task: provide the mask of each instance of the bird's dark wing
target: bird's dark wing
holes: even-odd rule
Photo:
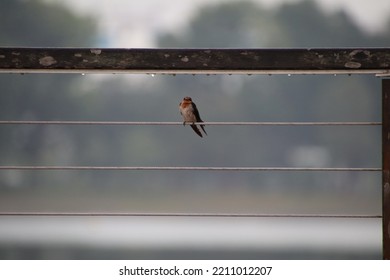
[[[206,135],[207,135],[207,133],[204,128],[204,125],[200,125],[201,128]]]
[[[195,104],[196,103],[191,103],[193,104],[194,114],[196,118],[197,122],[203,122],[201,118],[200,117],[199,111],[198,110]],[[207,135],[207,133],[204,128],[204,125],[200,125],[201,128],[206,135]]]
[[[200,117],[200,115],[195,103],[192,102],[194,114],[196,118],[196,121],[199,122],[203,122]]]
[[[203,137],[200,131],[196,125],[190,125],[192,129],[193,129],[196,134],[197,134],[201,137]]]

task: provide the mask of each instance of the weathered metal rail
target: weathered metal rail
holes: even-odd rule
[[[0,72],[13,73],[136,73],[193,74],[225,74],[229,73],[236,74],[374,74],[380,76],[390,75],[390,48],[363,48],[321,49],[111,49],[89,48],[0,48]]]

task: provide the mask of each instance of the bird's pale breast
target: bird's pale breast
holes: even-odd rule
[[[193,111],[193,107],[192,107],[190,102],[182,102],[180,105],[180,111],[183,117],[184,121],[191,122],[196,122],[196,118]]]

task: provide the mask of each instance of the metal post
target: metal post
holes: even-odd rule
[[[383,230],[383,259],[390,260],[390,79],[383,79],[382,82],[382,149],[382,177],[383,183],[382,196],[383,202],[382,200]]]

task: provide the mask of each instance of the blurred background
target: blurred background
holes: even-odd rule
[[[146,0],[140,2],[113,0],[108,1],[4,0],[0,2],[0,46],[13,47],[238,48],[390,47],[390,2],[386,0],[233,1],[221,0],[168,1]],[[197,105],[203,121],[381,121],[381,79],[368,75],[337,76],[293,75],[154,75],[0,74],[0,120],[176,121],[182,121],[177,107],[183,96],[191,96]],[[335,214],[381,215],[381,174],[377,172],[290,172],[124,171],[0,171],[0,212],[24,211],[69,212],[120,212]],[[381,219],[146,218],[8,217],[0,218],[0,259],[7,259],[275,259],[381,259]],[[201,139],[187,126],[15,126],[1,125],[0,130],[0,165],[183,166],[262,167],[381,167],[381,127],[296,127],[208,126],[208,137]]]

